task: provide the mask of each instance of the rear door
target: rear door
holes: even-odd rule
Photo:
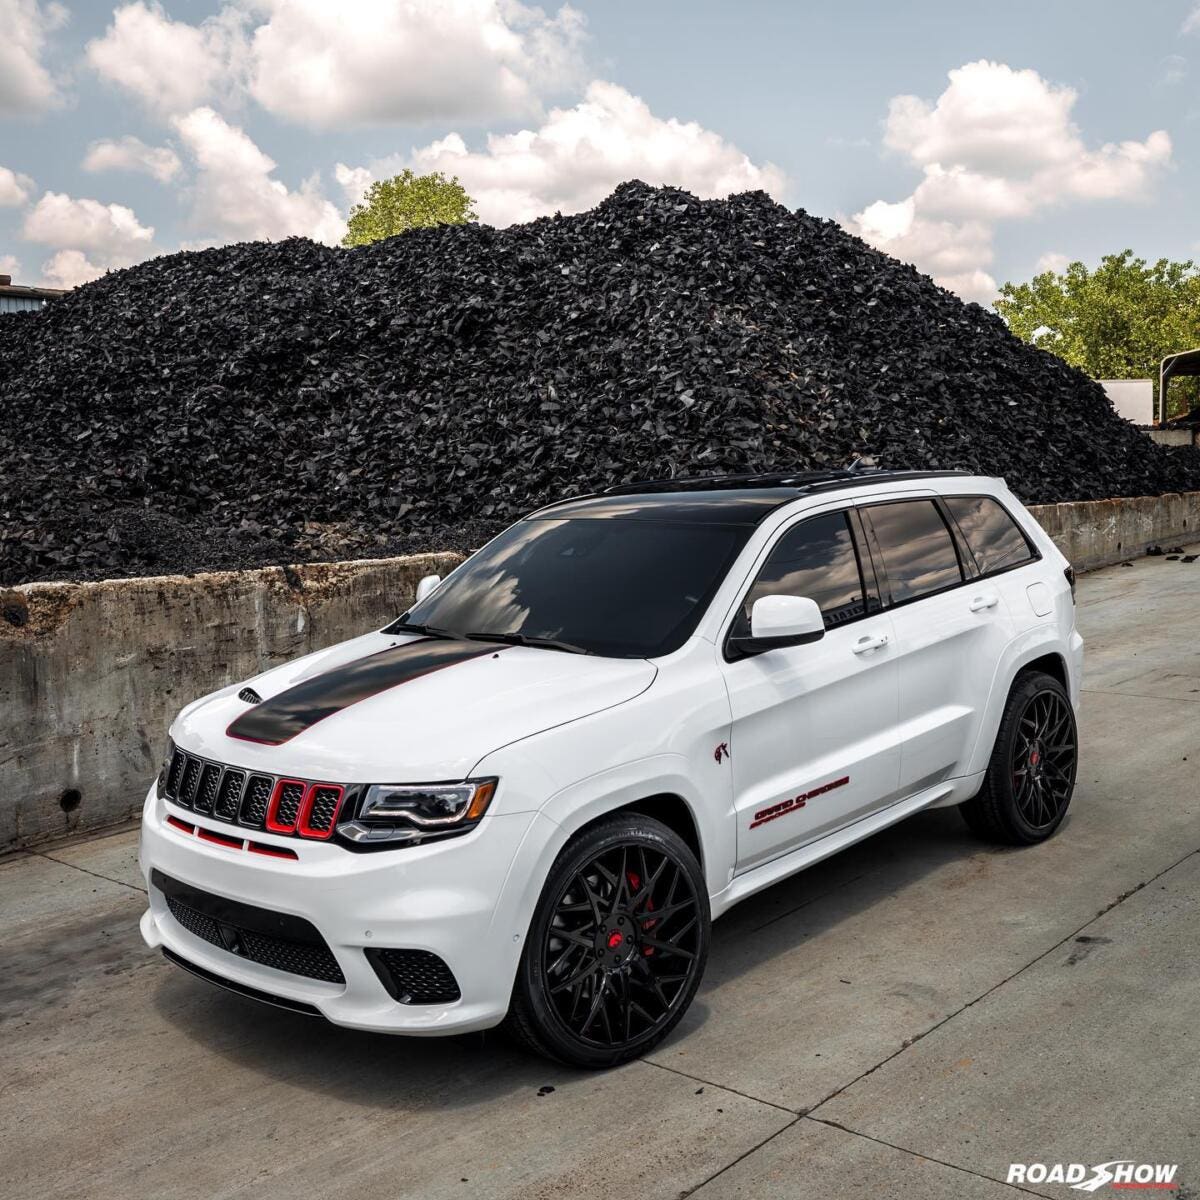
[[[1042,556],[1001,501],[991,495],[942,496],[942,503],[965,543],[968,558],[975,568],[980,579],[986,579],[1007,604],[1018,633],[1045,621],[1054,619],[1055,611],[1053,598],[1042,571],[1036,568]]]
[[[748,870],[861,817],[894,796],[899,770],[897,669],[890,616],[883,611],[859,524],[851,511],[837,510],[806,518],[783,531],[764,560],[729,630],[748,628],[750,606],[761,596],[775,594],[807,596],[820,605],[827,628],[821,641],[737,659],[718,649],[732,710],[731,755],[737,817],[737,870]]]
[[[1015,630],[1009,608],[995,579],[980,576],[951,516],[937,497],[885,501],[859,509],[880,574],[885,605],[893,620],[899,676],[899,706],[902,743],[899,784],[901,795],[909,795],[962,772],[974,745],[996,667]]]

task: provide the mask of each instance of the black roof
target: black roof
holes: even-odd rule
[[[775,509],[811,493],[892,481],[964,476],[968,471],[896,471],[873,468],[782,473],[733,474],[638,481],[608,488],[602,493],[560,501],[538,511],[534,516],[540,519],[592,518],[627,519],[715,524],[755,525]]]

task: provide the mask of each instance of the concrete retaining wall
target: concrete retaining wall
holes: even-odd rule
[[[420,576],[448,571],[460,558],[447,554],[345,563],[69,584],[31,584],[0,593],[0,851],[121,822],[136,815],[163,754],[167,726],[179,708],[195,697],[279,663],[379,626],[410,605]]]
[[[1031,507],[1031,511],[1077,571],[1086,571],[1139,556],[1153,545],[1167,546],[1187,541],[1200,541],[1200,491],[1151,497],[1124,498]]]
[[[421,575],[446,572],[459,558],[445,554],[395,559],[75,584],[34,584],[0,592],[0,851],[125,821],[136,815],[161,758],[168,723],[184,702],[276,664],[381,625],[408,606]],[[1079,571],[1142,554],[1148,545],[1200,540],[1200,492],[1182,495],[1041,506],[1032,511]]]

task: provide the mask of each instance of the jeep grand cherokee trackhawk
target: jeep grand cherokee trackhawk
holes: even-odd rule
[[[240,993],[360,1029],[442,1035],[506,1023],[533,1048],[567,1063],[607,1067],[646,1052],[673,1028],[697,992],[709,946],[711,921],[743,898],[921,809],[957,804],[970,827],[990,839],[1026,845],[1049,837],[1063,820],[1074,788],[1082,642],[1074,626],[1073,571],[1002,481],[949,472],[849,471],[643,483],[554,504],[514,524],[446,577],[423,579],[415,605],[388,626],[215,692],[178,714],[160,775],[146,798],[140,851],[151,903],[140,924],[146,942],[189,971]]]

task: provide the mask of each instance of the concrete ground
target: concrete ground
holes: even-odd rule
[[[988,849],[971,839],[953,810],[923,814],[743,904],[717,925],[706,980],[682,1027],[649,1058],[608,1074],[579,1074],[525,1056],[494,1033],[446,1041],[413,1041],[353,1033],[243,1001],[190,977],[143,948],[135,924],[145,904],[131,831],[0,861],[0,1197],[325,1197],[702,1197],[949,1197],[988,1200],[1023,1194],[1007,1182],[1009,1163],[1177,1162],[1177,1196],[1200,1195],[1200,566],[1147,558],[1081,578],[1078,621],[1088,642],[1080,779],[1070,817],[1056,838],[1031,850]],[[1024,1192],[1052,1197],[1080,1194],[1056,1183],[1025,1187]]]

